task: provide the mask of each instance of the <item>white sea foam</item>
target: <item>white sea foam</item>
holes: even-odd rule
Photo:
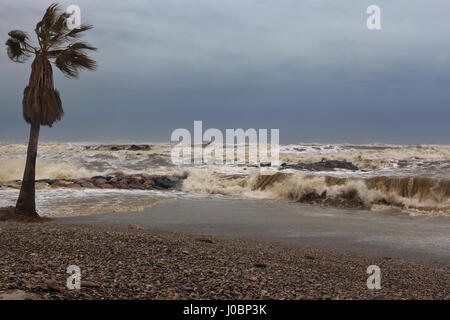
[[[168,175],[186,173],[188,177],[183,183],[181,194],[171,194],[171,198],[189,195],[218,195],[261,198],[283,199],[324,204],[351,203],[346,197],[358,197],[354,202],[374,207],[385,205],[396,205],[406,210],[437,211],[446,213],[450,207],[449,201],[450,161],[450,145],[401,145],[379,144],[358,145],[352,144],[321,144],[305,143],[280,145],[280,161],[288,163],[310,163],[325,160],[345,160],[357,166],[360,170],[331,169],[327,171],[301,171],[292,169],[282,170],[287,174],[285,178],[268,183],[264,188],[257,187],[261,180],[258,168],[242,165],[209,165],[175,166],[170,162],[170,155],[173,144],[150,144],[150,150],[109,150],[107,145],[87,143],[41,143],[38,150],[37,179],[63,179],[87,177],[106,174],[116,171],[123,171],[130,174],[141,173]],[[67,203],[64,215],[78,213],[84,211],[75,202],[82,203],[85,212],[90,212],[122,210],[129,211],[153,204],[154,199],[162,198],[150,192],[134,190],[128,193],[121,190],[80,190],[53,189],[38,191],[38,205],[45,214],[52,215]],[[5,189],[5,181],[20,180],[23,173],[26,151],[26,144],[0,144],[0,188]],[[13,204],[18,190],[0,190],[0,205]],[[249,148],[245,144],[238,148]],[[85,198],[90,201],[78,201]]]

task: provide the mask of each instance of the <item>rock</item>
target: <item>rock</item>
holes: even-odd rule
[[[6,185],[7,188],[18,189],[22,188],[21,187],[21,182],[17,181],[10,181],[12,182],[8,182]]]
[[[51,184],[52,187],[67,187],[72,184],[73,184],[72,181],[60,180],[58,180],[52,183]]]
[[[303,163],[291,164],[283,163],[280,165],[280,169],[293,169],[297,170],[318,171],[333,171],[336,169],[343,169],[355,171],[359,170],[357,166],[350,162],[338,160],[327,160],[323,159],[323,160],[319,162],[309,163]]]
[[[116,177],[125,176],[125,173],[121,171],[117,171],[119,172],[115,172],[114,174]]]
[[[85,188],[96,188],[94,187],[96,186],[91,183],[84,183],[79,185],[82,187]]]
[[[146,151],[151,150],[151,149],[150,145],[132,145],[128,147],[127,150],[136,151]]]
[[[48,187],[49,186],[47,182],[36,182],[35,184],[35,188],[38,189],[44,189]],[[1,185],[0,187],[1,189]]]
[[[158,177],[153,180],[154,182],[154,186],[155,188],[160,190],[164,189],[168,189],[172,188],[176,186],[176,184],[177,183],[173,182],[166,177]]]
[[[89,281],[81,281],[81,287],[96,288],[100,287],[100,285],[96,283]]]
[[[108,181],[106,179],[102,178],[96,178],[98,179],[92,178],[94,180],[94,184],[97,185],[102,185],[107,183]]]
[[[196,241],[207,243],[213,244],[212,243],[214,242],[210,239],[206,238],[196,238]]]
[[[75,179],[73,182],[80,185],[82,184],[88,183],[92,182],[86,179]]]
[[[132,183],[134,184],[130,184],[127,186],[131,189],[137,189],[144,190],[145,188],[146,187],[140,184]]]
[[[130,144],[125,144],[123,145],[108,145],[90,146],[86,146],[85,149],[88,150],[112,151],[130,150],[131,151],[146,151],[151,150],[151,146],[149,145],[137,145],[133,144],[129,145]]]
[[[154,182],[153,179],[149,178],[151,179],[147,179],[144,181],[144,185],[147,186],[154,186]]]
[[[71,184],[66,187],[71,188],[78,188],[78,189],[82,187],[78,184],[74,183]]]
[[[261,268],[265,268],[268,266],[266,264],[262,263],[256,263],[255,262],[254,267]]]
[[[29,293],[22,290],[14,289],[12,290],[4,291],[0,291],[0,300],[30,300],[39,299],[39,296],[35,294]]]
[[[134,230],[138,230],[142,229],[137,225],[135,224],[132,224],[128,225],[128,228]]]
[[[102,176],[93,176],[95,177],[91,177],[91,180],[105,179],[106,181],[106,177]]]
[[[98,185],[99,188],[104,189],[113,189],[114,187],[110,184],[101,184],[103,185]]]
[[[35,265],[32,267],[32,271],[35,272],[42,271],[44,268],[42,266],[38,265]]]
[[[46,283],[47,288],[54,291],[59,291],[61,290],[58,285],[57,281],[54,279],[50,279],[52,280],[48,280]]]

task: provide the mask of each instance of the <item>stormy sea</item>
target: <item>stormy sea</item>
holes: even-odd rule
[[[450,263],[448,252],[450,245],[450,145],[341,144],[300,143],[280,145],[277,164],[262,162],[211,162],[205,157],[201,163],[175,164],[172,157],[175,144],[169,143],[40,143],[38,152],[36,184],[36,203],[39,214],[64,224],[132,227],[236,238],[357,253],[365,256],[394,257],[447,267]],[[18,196],[26,155],[26,144],[3,143],[0,147],[0,207],[13,206]],[[241,150],[248,156],[251,145],[234,146],[235,156]]]
[[[37,166],[37,205],[41,215],[50,217],[83,215],[98,213],[139,211],[160,201],[181,198],[200,198],[222,197],[232,199],[271,199],[305,204],[327,208],[360,209],[375,211],[390,208],[410,216],[431,215],[450,215],[450,146],[445,145],[337,144],[297,144],[279,145],[279,167],[269,167],[270,175],[260,169],[265,165],[228,164],[174,165],[170,155],[174,145],[169,143],[109,144],[77,143],[42,143],[39,147]],[[0,148],[0,206],[13,205],[17,197],[25,161],[26,144],[1,143]],[[161,177],[159,183],[154,183],[155,178]]]

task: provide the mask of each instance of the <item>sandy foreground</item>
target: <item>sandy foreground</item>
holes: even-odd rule
[[[389,258],[369,258],[358,255],[250,241],[216,238],[186,234],[127,228],[91,226],[61,225],[50,222],[44,223],[25,223],[1,222],[0,227],[0,299],[450,299],[450,271],[446,268],[417,264]],[[68,290],[65,286],[69,274],[65,271],[70,264],[80,266],[83,286],[80,290]],[[381,290],[369,290],[366,284],[368,276],[366,270],[369,265],[378,265],[381,269]],[[48,280],[56,280],[58,288],[51,284],[49,289]]]

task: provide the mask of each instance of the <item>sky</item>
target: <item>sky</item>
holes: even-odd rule
[[[46,127],[41,130],[41,141],[134,141],[169,142],[172,131],[177,128],[193,129],[193,120],[203,120],[203,129],[250,128],[280,129],[280,142],[421,143],[450,143],[450,0],[302,0],[216,0],[92,1],[60,1],[62,9],[74,4],[81,8],[81,21],[95,26],[82,39],[99,48],[93,55],[100,67],[94,72],[84,71],[77,80],[66,78],[55,68],[55,86],[61,93],[65,116],[51,128]],[[0,141],[26,141],[29,130],[21,115],[22,94],[29,77],[31,60],[22,65],[9,61],[4,45],[0,53]],[[42,0],[3,0],[0,15],[0,40],[6,41],[9,30],[18,29],[26,31],[35,39],[34,28],[51,2]],[[381,30],[368,30],[366,8],[374,3],[381,8]]]

